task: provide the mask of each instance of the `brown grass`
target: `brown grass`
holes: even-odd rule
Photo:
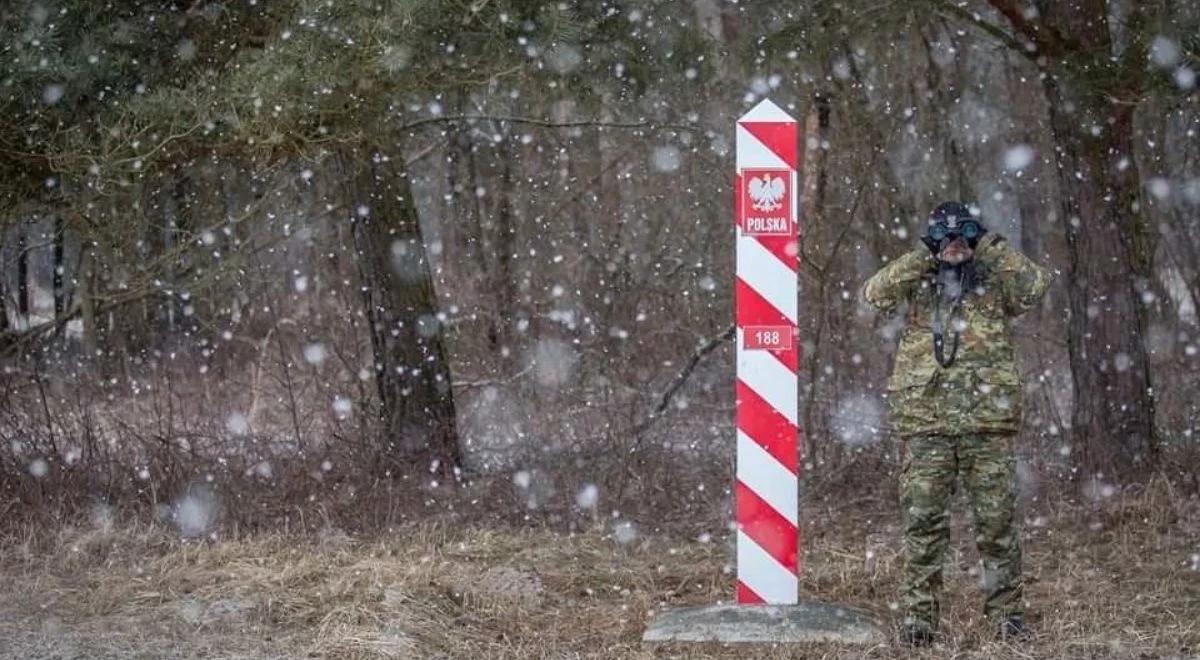
[[[228,657],[429,658],[649,658],[653,657],[824,658],[1189,658],[1200,654],[1200,578],[1191,556],[1200,551],[1200,502],[1179,497],[1162,481],[1098,502],[1030,506],[1025,530],[1030,618],[1037,639],[1022,647],[997,643],[981,617],[966,520],[958,515],[943,610],[946,639],[935,649],[914,655],[894,642],[873,648],[824,646],[724,648],[716,645],[644,647],[639,640],[649,614],[663,607],[713,602],[731,597],[731,547],[726,533],[702,543],[690,532],[644,533],[624,546],[603,528],[572,535],[532,528],[452,528],[442,522],[417,523],[374,538],[351,538],[335,531],[299,539],[270,534],[221,541],[183,542],[159,526],[127,524],[106,529],[80,527],[8,538],[0,565],[0,656],[31,658]],[[892,505],[874,501],[849,510],[806,509],[804,591],[809,597],[860,605],[893,626],[898,569],[898,519]]]

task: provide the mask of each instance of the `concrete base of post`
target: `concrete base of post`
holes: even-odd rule
[[[643,637],[643,642],[653,643],[678,642],[762,643],[812,643],[825,642],[860,645],[883,643],[886,637],[880,624],[869,613],[850,607],[814,602],[802,602],[796,605],[748,605],[726,604],[672,609],[659,614],[651,620]]]

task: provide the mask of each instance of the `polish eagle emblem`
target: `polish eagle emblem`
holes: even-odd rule
[[[751,207],[762,212],[768,212],[781,208],[786,191],[785,183],[781,175],[773,177],[770,173],[764,173],[759,177],[752,177],[749,182],[748,193],[752,202]]]

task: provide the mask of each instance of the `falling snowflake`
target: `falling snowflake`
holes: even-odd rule
[[[310,343],[304,347],[303,352],[306,362],[313,365],[322,365],[326,358],[326,351],[323,345],[319,343]]]
[[[613,534],[616,541],[623,545],[627,545],[637,540],[639,533],[635,524],[630,521],[621,521],[614,526]]]
[[[239,412],[234,412],[229,415],[226,420],[226,426],[227,430],[235,435],[245,435],[249,430],[249,421],[245,415]]]
[[[1020,144],[1009,148],[1005,151],[1004,158],[1005,168],[1010,171],[1019,171],[1023,170],[1033,162],[1035,154],[1033,148],[1025,144]]]
[[[576,504],[581,509],[593,509],[597,504],[599,496],[599,488],[594,484],[586,484],[576,495]]]

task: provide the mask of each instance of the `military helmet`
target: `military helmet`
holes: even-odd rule
[[[973,248],[976,247],[980,238],[986,233],[986,229],[975,214],[965,205],[959,202],[944,202],[935,208],[929,216],[927,234],[928,239],[927,243],[941,247],[959,235]]]

